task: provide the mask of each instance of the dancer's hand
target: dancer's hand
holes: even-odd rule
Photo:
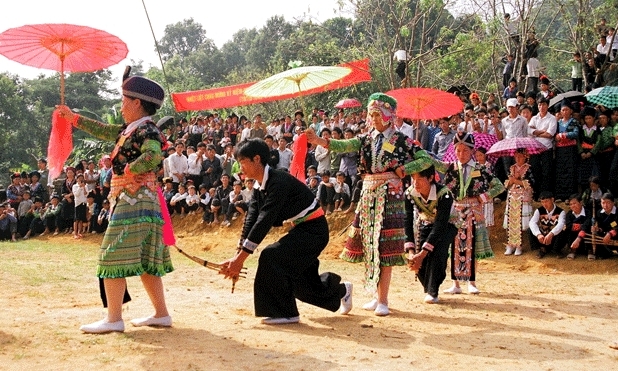
[[[223,262],[221,264],[222,267],[219,274],[224,274],[225,278],[236,279],[239,277],[242,267],[243,269],[244,262],[249,255],[247,252],[240,250],[234,257]]]
[[[423,261],[427,253],[424,249],[422,251],[416,254],[414,254],[410,251],[408,259],[409,260],[408,265],[410,270],[416,272],[418,272],[422,266]]]

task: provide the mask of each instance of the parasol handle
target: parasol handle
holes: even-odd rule
[[[60,103],[61,105],[65,105],[65,86],[64,65],[64,56],[61,56],[60,59],[61,64],[60,75]]]

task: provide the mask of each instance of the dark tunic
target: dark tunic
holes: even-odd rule
[[[328,243],[329,237],[328,223],[323,215],[316,218],[299,223],[278,241],[265,247],[261,253],[254,283],[254,302],[256,317],[295,317],[299,315],[295,299],[335,312],[340,307],[340,300],[346,293],[345,285],[341,283],[341,276],[328,272],[319,275],[319,255]],[[265,178],[261,188],[254,188],[241,236],[245,252],[252,253],[263,240],[273,226],[282,226],[283,222],[296,216],[315,203],[315,207],[309,212],[320,211],[314,196],[307,186],[288,173],[272,169],[267,166],[265,170]]]

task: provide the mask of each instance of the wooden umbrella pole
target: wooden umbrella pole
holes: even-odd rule
[[[61,56],[60,59],[61,63],[60,78],[60,104],[63,105],[65,104],[65,86],[64,65],[64,56]]]

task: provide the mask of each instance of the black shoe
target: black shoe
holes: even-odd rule
[[[540,260],[542,258],[546,255],[546,251],[545,248],[541,248],[537,254],[537,256]]]

